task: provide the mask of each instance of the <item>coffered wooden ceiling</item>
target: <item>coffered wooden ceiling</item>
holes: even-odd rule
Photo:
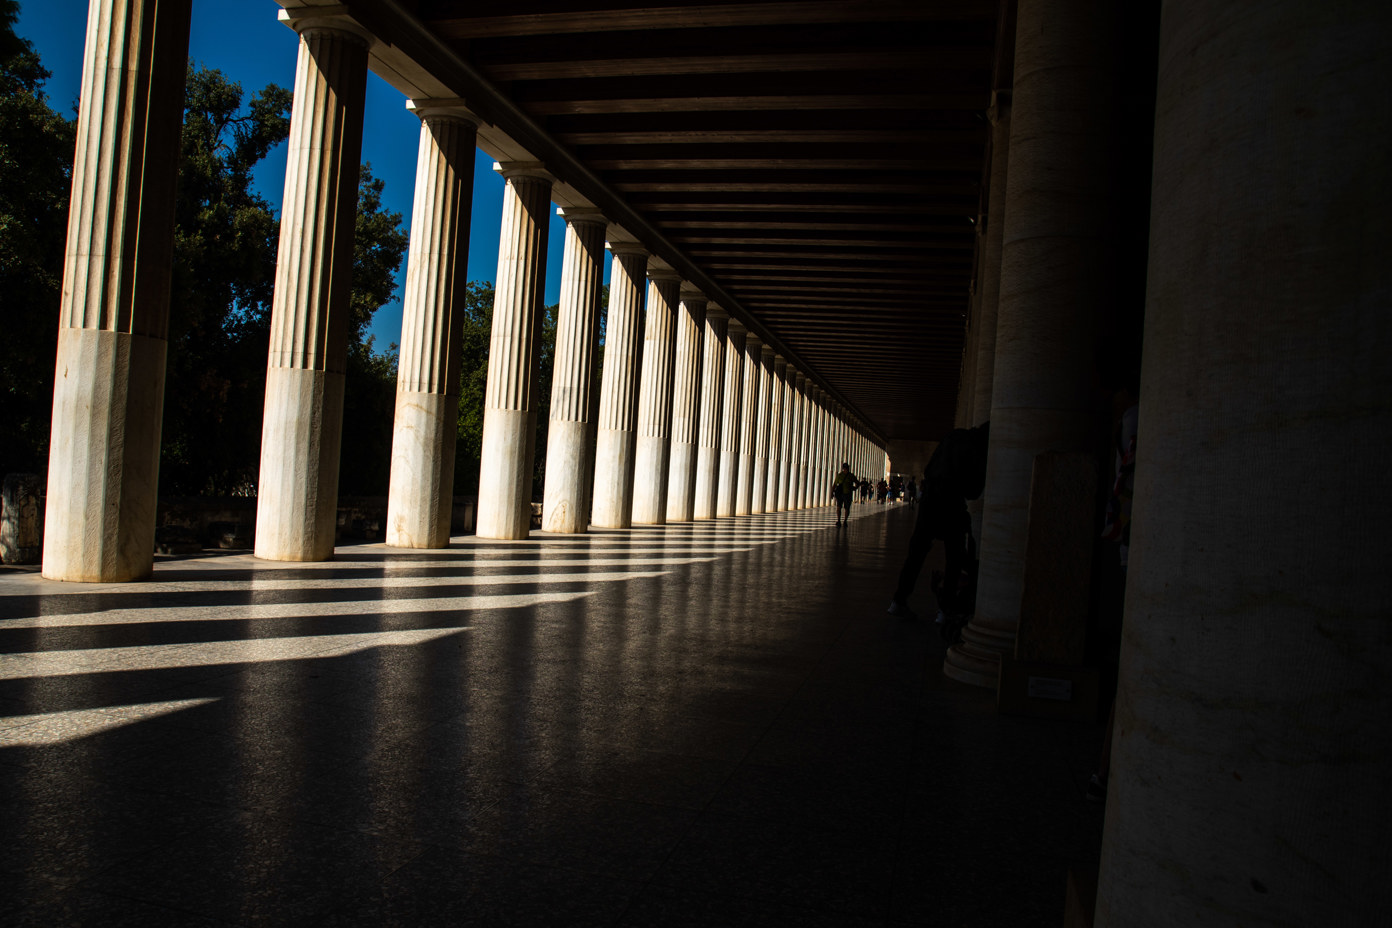
[[[709,284],[709,296],[753,317],[766,333],[888,439],[936,439],[952,427],[976,244],[975,225],[990,131],[984,116],[995,77],[999,0],[798,0],[688,3],[677,0],[512,0],[506,3],[423,0],[389,7],[411,18],[470,73],[446,82],[490,120],[513,133],[551,167],[550,146],[584,169],[571,183],[621,225],[628,209],[640,219],[637,237],[656,231],[676,267]]]

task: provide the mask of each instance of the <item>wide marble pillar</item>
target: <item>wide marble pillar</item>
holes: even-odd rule
[[[970,426],[978,425],[990,419],[994,374],[998,308],[1000,293],[1000,275],[1007,194],[1007,173],[1011,124],[1010,93],[997,91],[993,96],[992,106],[988,112],[992,127],[992,143],[986,220],[981,242],[982,252],[978,275],[978,285],[981,296],[975,327],[976,335],[975,382]]]
[[[452,510],[460,378],[464,283],[472,198],[474,156],[477,125],[472,116],[422,101],[411,105],[422,121],[404,296],[385,542],[392,547],[439,548],[449,545]]]
[[[638,386],[641,369],[643,342],[643,307],[648,253],[640,245],[615,243],[611,246],[612,258],[594,478],[594,498],[591,520],[595,526],[607,528],[629,528],[632,523],[632,510]]]
[[[536,164],[509,163],[501,166],[505,185],[485,400],[476,533],[482,538],[519,539],[528,537],[530,529],[537,399],[535,393],[539,359],[552,178]]]
[[[997,683],[1000,654],[1013,649],[1019,621],[1033,462],[1040,452],[1092,450],[1096,416],[1093,392],[1096,328],[1109,300],[1114,261],[1113,127],[1107,115],[1115,109],[1114,6],[1101,0],[1021,0],[1019,5],[992,396],[991,426],[976,614],[945,659],[944,673],[959,681],[993,688]]]
[[[332,557],[335,540],[343,401],[361,141],[369,42],[366,35],[313,19],[295,21],[300,38],[272,312],[261,449],[254,554],[261,559],[318,562]]]
[[[1161,19],[1136,477],[1120,671],[1095,918],[1098,927],[1380,925],[1392,910],[1392,805],[1385,800],[1392,753],[1386,722],[1392,713],[1392,632],[1385,538],[1392,498],[1385,472],[1392,422],[1391,189],[1384,148],[1368,141],[1392,139],[1392,112],[1385,93],[1392,8],[1385,4],[1266,4],[1234,10],[1198,0],[1168,0]]]
[[[795,454],[791,469],[790,509],[799,510],[806,508],[807,459],[809,444],[809,399],[808,392],[810,385],[805,375],[800,373],[797,379],[796,390],[795,429],[796,433]]]
[[[717,508],[723,416],[723,403],[728,315],[716,304],[707,304],[703,327],[701,382],[696,478],[693,505],[693,519],[715,519]]]
[[[762,475],[760,493],[756,494],[757,512],[777,512],[777,471],[781,425],[781,376],[786,367],[786,362],[771,349],[767,349],[760,402],[767,405],[766,414],[761,414],[762,426],[761,446],[755,451],[760,460],[759,470]]]
[[[790,504],[790,465],[795,455],[796,433],[795,423],[796,411],[796,399],[794,385],[797,374],[795,369],[786,364],[781,376],[782,405],[781,410],[780,439],[776,488],[777,497],[776,501],[777,511],[786,511],[793,507]]]
[[[735,515],[738,478],[740,442],[742,437],[742,403],[744,364],[744,354],[747,332],[740,324],[732,319],[727,328],[724,388],[722,400],[722,420],[719,481],[717,496],[716,515],[722,518]]]
[[[161,4],[124,0],[93,2],[87,29],[60,312],[41,575],[52,580],[111,582],[142,579],[152,572],[174,228],[173,204],[178,167],[190,16],[190,0]]]
[[[762,342],[751,334],[747,336],[742,362],[741,398],[741,427],[735,505],[735,515],[747,515],[751,512],[758,427],[758,400],[760,387]]]
[[[668,522],[685,522],[694,519],[696,482],[701,412],[702,334],[707,302],[698,291],[681,292],[676,319],[677,332],[673,382],[672,429],[666,518]]]
[[[670,270],[650,272],[645,315],[645,330],[639,398],[632,517],[634,524],[662,524],[666,522],[673,404],[677,318],[680,278]]]
[[[542,523],[544,531],[565,534],[585,533],[589,525],[596,432],[595,416],[599,305],[602,283],[606,221],[598,210],[565,208],[560,211],[567,222],[556,328]]]

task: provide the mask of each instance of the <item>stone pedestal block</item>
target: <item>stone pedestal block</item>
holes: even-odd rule
[[[3,479],[3,494],[0,498],[0,563],[10,565],[39,563],[42,545],[42,518],[40,510],[41,478],[35,474],[8,474]]]

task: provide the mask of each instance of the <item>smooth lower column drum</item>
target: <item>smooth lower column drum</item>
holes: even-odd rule
[[[594,482],[592,524],[607,528],[627,528],[631,526],[638,387],[641,365],[645,279],[648,254],[641,246],[614,244],[606,328],[606,345],[603,365]]]
[[[488,364],[477,512],[477,535],[488,539],[526,539],[530,531],[536,413],[535,389],[539,358],[552,178],[539,165],[511,163],[499,166],[505,180],[500,246]]]
[[[589,523],[596,427],[595,410],[599,311],[607,222],[597,210],[565,208],[566,232],[555,344],[542,525],[544,531],[569,534],[586,532]]]
[[[725,378],[722,402],[722,420],[719,481],[716,510],[717,517],[734,516],[738,479],[739,450],[741,438],[744,348],[748,332],[738,323],[732,320],[728,324],[726,344]]]
[[[707,304],[703,336],[697,468],[693,508],[693,519],[715,519],[717,507],[723,416],[723,404],[728,316],[722,309],[714,304]]]
[[[655,271],[650,275],[647,298],[635,461],[632,519],[635,524],[664,524],[666,520],[672,417],[673,383],[675,364],[677,309],[680,281],[675,273],[665,270]]]
[[[422,122],[405,290],[389,490],[386,542],[393,547],[438,548],[449,545],[452,510],[460,378],[464,283],[472,199],[476,122],[470,117],[448,108],[433,108],[425,101],[412,106]]]
[[[1114,4],[1093,0],[1020,0],[992,395],[991,424],[976,611],[959,644],[948,652],[943,671],[958,681],[993,687],[997,684],[1000,654],[1013,649],[1019,622],[1033,462],[1042,451],[1091,451],[1098,410],[1093,390],[1097,321],[1109,307],[1116,257],[1114,128],[1110,116],[1116,105]]]
[[[93,3],[87,33],[63,281],[50,444],[42,575],[53,580],[113,582],[145,578],[152,572],[174,228],[173,204],[178,167],[190,15],[189,0],[158,5],[126,0]]]
[[[694,519],[694,512],[700,418],[702,361],[702,333],[707,301],[697,292],[682,293],[676,319],[677,332],[673,382],[672,429],[666,518],[668,522],[685,522]]]
[[[1391,193],[1386,164],[1392,114],[1385,97],[1392,7],[1386,4],[1258,4],[1241,10],[1197,0],[1169,0],[1161,16],[1143,357],[1126,600],[1095,923],[1098,927],[1383,925],[1392,909],[1392,806],[1385,797],[1392,764],[1392,659],[1386,541],[1392,498],[1385,472],[1392,425]]]
[[[758,401],[761,366],[762,344],[758,338],[748,334],[742,360],[740,430],[739,452],[734,514],[747,515],[751,510],[756,443],[758,426]]]
[[[332,558],[335,536],[354,234],[369,40],[366,34],[311,19],[296,21],[300,41],[272,313],[258,490],[255,556],[272,560],[317,561]]]

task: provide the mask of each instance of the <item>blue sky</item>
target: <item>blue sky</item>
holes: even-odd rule
[[[278,5],[270,0],[194,0],[189,55],[196,63],[219,70],[242,85],[247,98],[270,82],[293,89],[298,39],[293,31],[277,22]],[[374,75],[369,75],[362,158],[385,183],[384,199],[387,209],[401,213],[407,226],[410,222],[420,121],[406,110],[403,96]],[[52,76],[46,87],[53,108],[72,114],[80,93],[82,61],[88,3],[84,0],[21,0],[17,33],[32,42]],[[479,151],[476,158],[468,272],[469,280],[493,280],[496,274],[503,180],[492,171],[492,160]],[[283,193],[286,150],[283,144],[263,162],[256,176],[257,190],[278,209]],[[407,264],[402,260],[395,300],[379,310],[371,328],[379,346],[399,341],[401,319],[400,292]],[[558,302],[564,222],[552,214],[545,297],[547,304]]]

